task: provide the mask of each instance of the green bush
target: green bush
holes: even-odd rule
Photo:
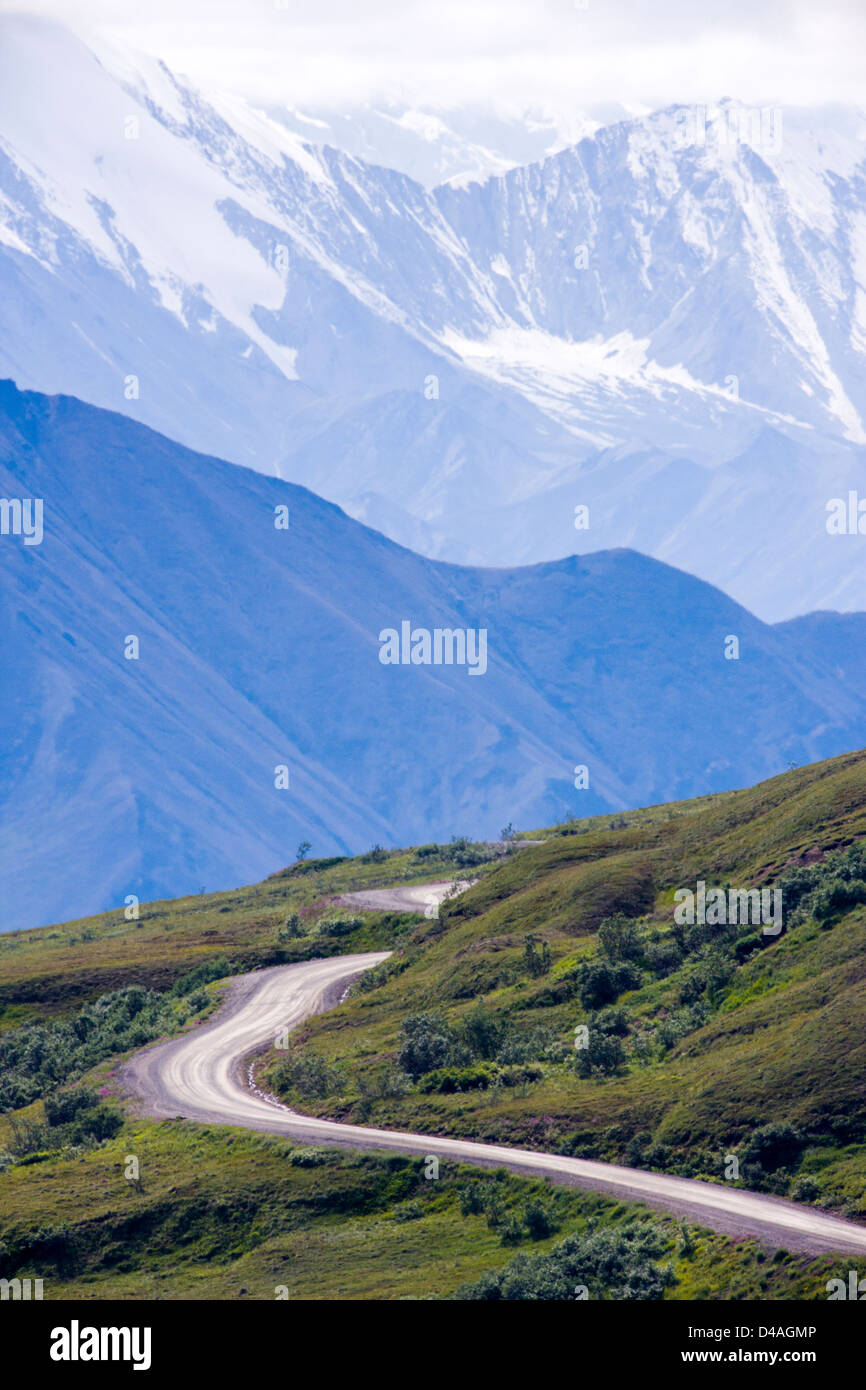
[[[407,1202],[403,1203],[394,1210],[393,1219],[396,1222],[407,1222],[417,1220],[425,1216],[425,1209],[424,1204],[417,1200]]]
[[[423,1075],[418,1083],[418,1089],[425,1094],[438,1093],[447,1094],[472,1090],[486,1089],[500,1077],[500,1069],[492,1063],[480,1063],[473,1066],[438,1068]]]
[[[591,1020],[591,1025],[594,1029],[607,1036],[626,1037],[629,1032],[629,1015],[624,1007],[608,1006],[597,1012]]]
[[[535,1198],[526,1205],[523,1216],[523,1221],[530,1239],[539,1240],[550,1236],[558,1229],[558,1225],[549,1206]]]
[[[487,1195],[484,1185],[477,1181],[472,1181],[458,1189],[458,1197],[461,1214],[464,1216],[483,1213],[485,1209],[485,1200]]]
[[[773,1173],[780,1168],[790,1168],[797,1163],[807,1142],[804,1136],[793,1126],[787,1123],[774,1122],[761,1127],[753,1132],[742,1152],[744,1164],[757,1166],[765,1172]]]
[[[301,917],[296,911],[287,916],[277,933],[277,941],[297,939],[305,935],[305,930]]]
[[[524,954],[524,967],[531,978],[537,978],[549,971],[552,963],[551,951],[547,941],[542,941],[540,950],[536,950],[536,938],[530,933],[526,938]]]
[[[508,1028],[497,1050],[495,1060],[503,1065],[522,1064],[558,1056],[561,1042],[561,1034],[556,1030],[547,1026],[540,1026],[523,1031],[513,1028]]]
[[[453,837],[449,844],[430,843],[419,847],[415,850],[413,858],[420,864],[433,859],[453,864],[457,867],[474,867],[497,857],[496,850],[480,842],[471,842],[464,837]]]
[[[499,1226],[501,1242],[504,1245],[515,1245],[521,1242],[525,1234],[525,1229],[519,1217],[514,1213],[508,1213]]]
[[[837,878],[818,888],[812,897],[812,912],[817,921],[826,922],[845,913],[855,906],[866,902],[866,882],[859,880],[848,880]]]
[[[542,1079],[544,1074],[541,1066],[523,1065],[504,1067],[499,1078],[504,1086],[510,1087],[532,1083]]]
[[[328,1163],[329,1159],[328,1151],[319,1147],[304,1147],[293,1150],[289,1157],[290,1163],[294,1166],[302,1168],[318,1167]]]
[[[81,1089],[59,1093],[51,1098],[46,1098],[44,1105],[45,1118],[48,1125],[54,1127],[69,1123],[79,1117],[83,1111],[94,1107],[98,1102],[98,1097],[91,1091]]]
[[[399,1068],[411,1077],[416,1078],[448,1064],[456,1041],[454,1030],[437,1010],[408,1015],[401,1024],[401,1043],[399,1055]]]
[[[578,1075],[583,1078],[606,1075],[614,1075],[621,1070],[625,1062],[625,1051],[621,1041],[616,1035],[606,1035],[590,1025],[588,1045],[577,1050],[575,1054],[575,1065]]]
[[[620,995],[639,986],[641,981],[641,971],[630,962],[613,963],[603,957],[587,962],[582,962],[578,971],[578,993],[585,1010],[596,1010],[615,1001]]]
[[[495,1058],[505,1036],[505,1025],[502,1019],[491,1010],[478,1003],[464,1018],[461,1025],[461,1037],[472,1056],[484,1060],[491,1060]]]
[[[786,926],[792,926],[812,916],[819,922],[830,923],[837,916],[866,901],[866,844],[862,841],[847,848],[829,853],[822,862],[811,865],[794,867],[782,873],[774,886],[782,890]]]
[[[362,1097],[369,1101],[402,1097],[411,1090],[412,1084],[411,1078],[397,1068],[385,1066],[368,1075],[358,1075],[357,1084]]]
[[[676,941],[672,937],[647,943],[644,953],[644,961],[648,969],[659,978],[665,978],[677,970],[682,963],[682,953]],[[759,940],[753,936],[749,939],[753,941]]]
[[[175,1027],[176,1019],[169,996],[144,989],[138,985],[104,995],[83,1008],[69,1020],[25,1024],[0,1033],[0,1112],[21,1108],[49,1094],[63,1084],[74,1080],[106,1058],[134,1047],[142,1046]]]
[[[282,1093],[294,1091],[305,1099],[324,1099],[342,1089],[342,1073],[317,1054],[311,1053],[290,1056],[282,1060],[274,1070],[273,1077],[276,1088]]]
[[[799,1202],[814,1202],[821,1196],[821,1184],[812,1176],[807,1174],[799,1176],[793,1184],[790,1195],[793,1200]]]
[[[349,856],[334,856],[332,857],[299,860],[284,872],[293,877],[319,872],[336,866],[345,862]]]
[[[19,1162],[41,1162],[41,1156],[69,1146],[90,1147],[113,1137],[123,1126],[122,1116],[100,1100],[96,1092],[88,1089],[79,1089],[55,1094],[44,1101],[45,1123],[21,1120],[17,1117],[12,1118],[9,1151]]]
[[[599,946],[604,955],[612,962],[633,961],[641,957],[642,951],[641,937],[636,923],[621,912],[602,920],[598,930]]]
[[[731,980],[735,967],[733,960],[719,948],[704,948],[700,958],[688,965],[683,971],[679,988],[680,1003],[690,1004],[706,995],[710,1001],[716,999],[719,993]]]
[[[233,972],[233,967],[227,958],[223,955],[203,962],[174,982],[170,993],[177,997],[189,995],[199,988],[216,980],[230,976]]]
[[[318,925],[315,934],[324,937],[339,937],[347,935],[357,930],[363,926],[363,919],[356,916],[338,916],[322,920]]]
[[[585,1232],[566,1237],[547,1255],[517,1255],[505,1268],[487,1273],[475,1283],[464,1285],[454,1297],[461,1300],[488,1301],[576,1301],[585,1287],[591,1299],[622,1301],[662,1299],[665,1288],[676,1282],[672,1270],[657,1263],[668,1242],[664,1230],[654,1223],[642,1222],[616,1230],[596,1230],[590,1221]]]
[[[709,1016],[709,1010],[704,1000],[699,1000],[695,1003],[670,1012],[667,1017],[658,1021],[655,1025],[654,1032],[662,1051],[668,1050],[684,1037],[702,1027]]]
[[[393,956],[374,967],[363,972],[352,986],[352,993],[367,993],[379,988],[400,974],[412,965],[417,958],[418,952],[414,951],[398,956]]]

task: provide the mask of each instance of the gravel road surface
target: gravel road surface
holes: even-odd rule
[[[336,957],[253,972],[234,981],[215,1020],[178,1038],[138,1051],[121,1069],[126,1087],[147,1114],[240,1126],[275,1133],[303,1143],[390,1151],[493,1166],[608,1193],[620,1199],[640,1201],[737,1237],[751,1235],[769,1247],[816,1253],[832,1251],[866,1255],[866,1226],[827,1215],[813,1208],[727,1186],[652,1173],[606,1163],[460,1139],[383,1130],[304,1117],[250,1086],[250,1058],[310,1015],[337,1003],[352,978],[387,958],[388,952]]]

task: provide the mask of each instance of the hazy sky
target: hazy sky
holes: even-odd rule
[[[755,104],[808,104],[839,99],[866,106],[866,0],[623,0],[316,0],[29,0],[0,0],[0,12],[22,12],[51,16],[83,31],[91,26],[162,57],[171,66],[206,84],[215,82],[257,100],[344,110],[383,98],[441,107],[481,105],[505,114],[535,108],[568,111],[613,101],[637,110],[678,101],[712,101],[727,94]]]

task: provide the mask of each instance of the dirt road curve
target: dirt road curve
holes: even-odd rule
[[[179,1117],[260,1129],[306,1143],[392,1151],[505,1167],[516,1172],[606,1192],[620,1199],[641,1201],[735,1236],[753,1235],[768,1246],[816,1253],[828,1251],[866,1254],[866,1227],[778,1199],[718,1185],[639,1171],[619,1166],[496,1145],[360,1127],[301,1116],[249,1087],[250,1054],[273,1042],[281,1029],[295,1027],[311,1014],[336,1003],[352,978],[388,957],[388,952],[339,957],[254,972],[234,980],[225,1003],[215,1021],[182,1037],[139,1051],[121,1071],[127,1089],[140,1100],[146,1113],[159,1117]]]
[[[339,903],[374,910],[417,912],[431,918],[437,915],[440,904],[452,890],[463,891],[472,885],[476,880],[457,880],[417,885],[401,886],[377,890],[364,890],[343,894],[335,900]]]

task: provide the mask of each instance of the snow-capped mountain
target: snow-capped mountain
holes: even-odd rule
[[[327,110],[301,110],[279,106],[267,109],[269,114],[305,141],[333,146],[365,162],[402,172],[431,190],[441,183],[463,186],[538,160],[594,131],[601,122],[590,113],[576,113],[566,128],[550,112],[530,112],[521,119],[498,117],[480,110],[439,111],[401,104],[355,109],[344,115]]]
[[[189,445],[308,486],[400,541],[450,561],[510,565],[625,544],[677,564],[723,588],[766,618],[787,617],[814,607],[866,608],[866,567],[858,562],[860,537],[827,534],[827,502],[865,485],[866,419],[866,120],[855,110],[751,111],[731,101],[617,122],[542,160],[485,177],[484,161],[435,188],[323,142],[322,128],[288,109],[268,115],[225,93],[199,92],[158,63],[84,42],[63,30],[30,20],[5,18],[0,47],[0,370],[23,386],[71,393],[144,422]],[[383,121],[442,145],[443,170],[454,153],[452,135],[416,113],[380,114],[356,137],[375,151]]]
[[[301,838],[319,854],[469,835],[495,838],[505,823],[527,826],[742,785],[866,742],[866,704],[849,623],[805,620],[770,628],[700,580],[633,552],[617,551],[511,570],[461,568],[414,555],[302,488],[189,451],[125,417],[72,400],[22,392],[0,382],[0,496],[43,502],[39,532],[7,526],[0,538],[0,929],[37,925],[141,900],[252,881],[290,862]],[[478,674],[468,662],[424,660],[423,632],[473,632]],[[383,662],[383,631],[422,633],[398,664]]]

